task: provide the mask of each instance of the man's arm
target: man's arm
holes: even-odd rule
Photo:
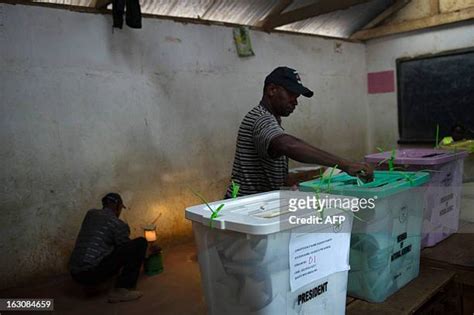
[[[373,177],[373,169],[368,164],[362,163],[355,163],[339,157],[310,145],[302,140],[287,134],[283,134],[276,137],[271,140],[268,151],[271,156],[279,156],[284,155],[299,162],[316,164],[333,167],[336,165],[342,170],[353,176],[359,176],[364,179],[370,181]]]
[[[119,222],[119,223],[114,231],[114,238],[115,244],[116,246],[120,246],[129,241],[130,241],[129,234],[130,236],[130,230],[129,226],[125,223],[123,222]]]

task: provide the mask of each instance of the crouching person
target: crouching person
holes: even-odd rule
[[[142,293],[135,289],[141,267],[144,260],[147,248],[146,238],[140,237],[132,240],[129,238],[130,232],[129,226],[118,218],[124,206],[121,196],[115,193],[109,193],[102,198],[103,209],[93,209],[88,211],[83,221],[69,264],[70,272],[74,280],[84,285],[96,285],[118,274],[114,289],[109,295],[108,300],[112,303],[135,300],[141,297]]]

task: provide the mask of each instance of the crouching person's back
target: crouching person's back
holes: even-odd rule
[[[141,266],[145,257],[147,246],[146,240],[142,237],[131,240],[129,226],[119,218],[121,211],[125,207],[120,194],[110,193],[102,198],[103,209],[93,209],[88,211],[83,221],[69,264],[70,272],[74,280],[81,284],[91,286],[99,284],[118,274],[114,289],[109,295],[109,302],[117,302],[135,300],[141,297],[142,293],[136,290],[136,286]]]

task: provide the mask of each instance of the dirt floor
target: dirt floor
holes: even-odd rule
[[[163,250],[164,264],[164,272],[155,276],[149,276],[141,274],[137,287],[145,294],[140,300],[130,302],[111,304],[107,302],[107,290],[113,286],[113,280],[103,287],[102,291],[92,296],[87,295],[81,286],[77,285],[68,275],[59,276],[34,286],[9,289],[0,291],[0,298],[53,298],[55,307],[54,314],[79,314],[83,315],[108,314],[138,314],[181,315],[206,314],[207,312],[202,289],[198,262],[196,256],[196,250],[194,242]],[[459,233],[474,233],[474,224],[461,221]],[[14,312],[10,314],[26,314],[27,312]],[[38,315],[47,313],[29,312]],[[0,312],[3,315],[9,312]]]
[[[194,243],[190,243],[174,247],[173,250],[164,250],[164,272],[155,276],[140,275],[137,289],[145,293],[141,299],[136,301],[113,304],[107,303],[107,288],[113,286],[113,282],[106,284],[102,290],[92,296],[87,296],[82,287],[74,283],[68,275],[57,277],[46,283],[36,286],[11,289],[0,291],[0,298],[26,297],[31,298],[54,298],[54,314],[79,314],[83,315],[108,314],[142,314],[179,315],[206,314],[206,308],[200,282],[199,266],[196,259],[196,251]],[[36,314],[47,314],[50,312],[29,312]],[[12,314],[25,314],[28,312],[12,312]],[[1,312],[2,315],[8,312]]]

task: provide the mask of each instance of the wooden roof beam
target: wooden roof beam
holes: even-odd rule
[[[407,5],[411,0],[397,0],[396,2],[381,13],[362,28],[363,29],[369,29],[374,27],[378,25],[397,12]]]
[[[287,12],[267,18],[262,24],[262,27],[265,29],[270,30],[280,26],[290,24],[298,21],[303,20],[331,12],[346,9],[352,6],[360,4],[370,0],[340,0],[338,1],[324,1],[309,5]]]
[[[287,7],[293,3],[293,0],[280,0],[280,2],[272,8],[272,9],[265,19],[262,20],[258,22],[255,26],[259,27],[263,27],[264,23],[268,21],[273,19],[281,14]]]
[[[419,19],[410,20],[399,23],[384,25],[370,29],[358,31],[351,36],[350,39],[361,40],[367,40],[379,37],[422,29],[432,27],[474,19],[474,7],[470,7],[465,9],[448,13],[444,13]]]
[[[431,16],[438,15],[440,12],[440,5],[439,0],[430,0],[430,14]]]

